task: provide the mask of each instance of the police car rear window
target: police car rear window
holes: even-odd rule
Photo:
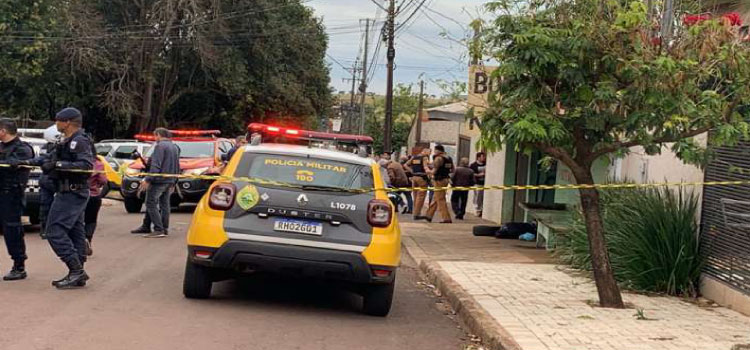
[[[302,186],[331,187],[337,188],[356,189],[371,188],[373,183],[370,168],[360,165],[324,159],[281,155],[261,154],[245,154],[242,163],[237,172],[244,172],[242,176],[246,176],[256,179],[274,181]]]

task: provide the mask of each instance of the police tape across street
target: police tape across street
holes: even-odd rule
[[[337,188],[331,188],[332,192],[366,193],[379,191],[388,192],[457,190],[462,191],[485,191],[548,190],[607,189],[624,189],[670,187],[730,186],[750,185],[750,180],[738,180],[734,181],[675,182],[649,183],[614,183],[592,184],[569,184],[547,185],[491,185],[479,186],[413,187],[392,187],[380,188],[376,187],[355,189]],[[137,177],[164,177],[180,179],[194,179],[214,181],[220,180],[225,181],[236,181],[264,185],[303,189],[302,185],[250,177],[239,177],[224,175],[165,174],[145,172],[130,176]],[[106,171],[82,170],[69,169],[61,171],[95,174],[96,173],[106,173]],[[40,168],[36,166],[21,165],[17,167],[34,168]],[[12,167],[7,164],[0,164],[0,167]]]

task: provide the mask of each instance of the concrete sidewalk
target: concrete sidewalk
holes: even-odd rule
[[[735,345],[750,344],[750,318],[725,308],[708,305],[699,305],[671,297],[655,297],[630,293],[624,293],[623,297],[630,307],[622,310],[608,309],[590,306],[597,300],[596,290],[592,280],[586,275],[554,265],[548,253],[542,249],[536,249],[532,243],[473,236],[471,232],[473,225],[483,223],[476,219],[454,224],[433,224],[411,222],[408,218],[402,218],[403,241],[407,251],[419,264],[422,271],[449,301],[460,318],[472,332],[482,338],[484,344],[491,349],[555,350],[616,350],[680,349],[731,350]]]

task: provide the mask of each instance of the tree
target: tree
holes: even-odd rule
[[[633,146],[643,146],[648,154],[658,153],[667,145],[684,161],[699,164],[706,159],[707,152],[694,140],[695,136],[712,131],[712,143],[726,146],[748,135],[749,125],[737,109],[750,102],[750,49],[738,39],[736,22],[723,18],[705,20],[677,27],[669,41],[652,36],[656,31],[643,2],[622,0],[538,0],[529,2],[509,0],[491,2],[487,8],[497,15],[491,25],[484,28],[484,46],[500,64],[494,74],[503,80],[482,120],[482,141],[489,150],[497,150],[505,144],[520,151],[538,150],[568,166],[579,184],[593,185],[592,165],[603,157],[625,155]],[[579,190],[592,259],[592,266],[601,305],[607,307],[623,307],[622,299],[611,268],[603,232],[599,193],[596,188],[586,187]]]
[[[329,71],[324,59],[327,45],[327,36],[320,20],[299,0],[41,0],[33,1],[10,0],[0,3],[0,84],[0,113],[15,116],[21,114],[47,120],[65,105],[75,105],[84,111],[86,128],[102,138],[138,132],[160,126],[219,129],[230,134],[242,132],[246,124],[253,120],[288,123],[303,126],[328,113],[331,103]]]
[[[402,147],[407,145],[408,138],[412,123],[417,111],[418,103],[418,92],[413,92],[413,85],[397,84],[394,90],[393,109],[394,123],[393,121],[392,144],[392,150],[397,151]],[[365,134],[373,136],[374,142],[373,148],[378,152],[383,152],[383,130],[385,110],[385,102],[383,98],[376,98],[373,106],[367,106],[367,118],[365,126]]]

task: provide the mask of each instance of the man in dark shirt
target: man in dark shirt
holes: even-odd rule
[[[25,270],[26,250],[23,228],[21,221],[23,213],[23,203],[24,193],[30,169],[17,167],[19,163],[33,158],[34,154],[32,146],[25,142],[21,141],[17,134],[17,126],[13,120],[2,118],[0,122],[0,140],[2,144],[0,148],[0,163],[8,164],[16,167],[4,167],[0,168],[0,218],[6,247],[14,263],[9,273],[2,278],[7,281],[24,279],[28,276]]]
[[[146,191],[146,202],[147,216],[148,220],[144,220],[144,226],[132,231],[132,233],[144,233],[146,238],[157,238],[166,237],[168,234],[170,207],[170,199],[174,185],[177,181],[177,177],[157,176],[148,176],[142,181],[141,188],[142,191]],[[180,173],[179,154],[179,149],[169,138],[171,133],[166,129],[162,128],[158,128],[154,131],[154,135],[157,141],[149,161],[148,173],[155,174],[176,175]],[[151,233],[151,227],[145,226],[150,222],[155,229]]]
[[[481,186],[485,186],[486,160],[486,156],[484,152],[478,152],[476,156],[476,161],[469,166],[475,172],[476,185]],[[477,216],[481,218],[482,216],[483,206],[484,192],[483,190],[479,190],[474,192],[474,203],[476,207]]]
[[[472,169],[468,167],[469,163],[469,159],[465,157],[459,161],[458,166],[455,171],[451,176],[453,187],[469,187],[475,185],[475,174]],[[468,190],[457,190],[453,189],[451,197],[451,203],[456,219],[463,221],[466,210],[468,195]]]
[[[222,161],[227,162],[229,162],[238,149],[246,145],[247,145],[247,140],[246,136],[238,136],[235,141],[235,144],[226,154],[222,155]]]

